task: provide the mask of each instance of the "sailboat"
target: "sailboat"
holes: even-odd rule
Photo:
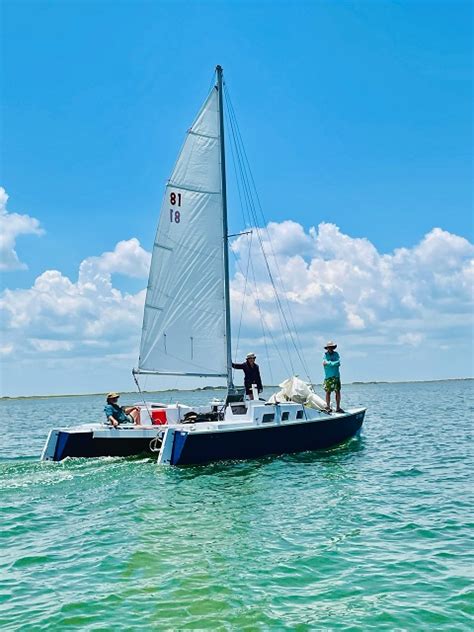
[[[122,427],[115,429],[105,424],[88,424],[71,428],[51,430],[42,455],[43,460],[59,461],[69,456],[124,456],[146,452],[156,453],[158,464],[189,465],[329,448],[354,436],[361,430],[366,408],[359,408],[332,415],[325,411],[325,405],[309,386],[295,377],[284,383],[285,388],[268,401],[260,400],[255,389],[251,398],[233,384],[230,297],[223,94],[223,70],[217,65],[216,81],[187,134],[164,194],[153,250],[145,302],[138,366],[133,372],[136,383],[141,375],[160,375],[186,377],[226,378],[228,395],[223,402],[214,402],[202,407],[153,403],[141,406],[142,427]],[[155,425],[157,419],[165,422]]]

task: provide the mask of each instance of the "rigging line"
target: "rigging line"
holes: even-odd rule
[[[290,302],[286,294],[285,288],[283,284],[283,278],[280,271],[277,258],[273,249],[273,244],[269,235],[268,229],[266,229],[268,236],[268,240],[276,269],[278,274],[289,315],[293,328],[296,341],[298,344],[298,347],[292,337],[292,341],[299,358],[310,382],[312,381],[309,373],[303,353],[302,346],[298,333],[291,308]],[[255,182],[240,131],[237,120],[228,89],[226,91],[226,96],[229,103],[229,109],[232,110],[235,121],[235,125],[237,129],[237,134],[240,140],[240,144],[243,155],[246,162],[246,166],[251,179],[252,184],[264,225],[268,224],[267,223],[260,200]],[[292,332],[289,330],[290,336]]]
[[[286,359],[281,353],[280,348],[264,316],[258,295],[257,286],[252,260],[250,258],[250,266],[255,288],[250,294],[254,299],[259,313],[261,326],[262,326],[262,336],[264,341],[269,367],[270,365],[270,358],[267,343],[267,339],[270,338],[274,346],[275,350],[281,361],[286,372],[288,370]],[[233,254],[238,268],[241,274],[243,275],[243,271],[234,252]],[[291,356],[286,355],[287,359],[289,359],[291,364]]]
[[[286,372],[287,369],[287,364],[285,358],[281,354],[280,348],[275,339],[270,327],[267,323],[260,304],[257,291],[256,290],[250,293],[255,301],[260,317],[260,321],[262,328],[262,334],[268,359],[269,360],[270,356],[268,352],[267,342],[267,338],[270,338],[275,348],[275,350],[280,359]],[[243,277],[243,271],[235,254],[233,253],[238,268]],[[250,259],[250,265],[255,287],[256,287],[255,273],[252,266],[252,262]]]
[[[238,177],[236,159],[234,153],[234,145],[232,141],[232,137],[230,137],[231,142],[227,143],[230,147],[232,160],[233,170],[237,188],[239,200],[239,204],[244,226],[247,224],[245,216],[243,202],[242,197],[241,184]],[[229,115],[227,115],[227,120],[229,120]],[[227,99],[225,102],[227,107]]]
[[[279,298],[278,294],[275,290],[272,277],[267,264],[267,273],[270,279],[271,285],[272,283],[273,294],[276,300],[276,312],[278,316],[279,321],[282,332],[288,329],[288,325],[285,321],[284,315],[281,304],[279,302]],[[291,353],[288,339],[285,335],[283,338],[283,342],[286,348],[288,359],[291,369],[293,375],[295,372],[292,360],[292,353]],[[256,287],[255,269],[252,267],[253,272],[254,276],[254,282]],[[265,265],[267,263],[266,259],[264,254]],[[260,245],[263,251],[263,244],[261,243]]]
[[[293,345],[310,382],[311,380],[308,369],[303,354],[301,342],[299,338],[289,300],[286,294],[278,264],[277,258],[273,249],[273,245],[267,230],[269,244],[281,285],[290,319],[293,326],[294,336],[287,323],[288,329]],[[237,143],[240,147],[246,171],[250,177],[252,186],[264,224],[267,223],[262,207],[255,182],[240,131],[237,120],[228,89],[226,87],[226,94],[229,112],[231,112],[230,118],[234,120],[235,124]],[[263,247],[263,244],[260,238],[262,250],[268,267],[267,256]],[[274,284],[275,292],[277,292],[275,283],[272,276],[272,284]],[[282,313],[286,322],[286,314]],[[255,215],[256,224],[258,227],[258,222]]]
[[[262,206],[256,185],[245,148],[241,132],[239,127],[237,118],[228,89],[226,89],[226,95],[229,109],[232,113],[233,120],[235,121],[236,135],[238,143],[241,148],[242,156],[244,160],[244,164],[246,165],[246,170],[248,173],[257,202],[264,225],[267,225],[267,220],[264,214]]]
[[[241,159],[241,157],[236,139],[235,127],[231,111],[230,111],[227,98],[225,101],[228,112],[228,119],[232,135],[230,138],[232,142],[230,143],[234,166],[242,213],[244,220],[244,224],[253,225],[250,208],[249,192],[243,171],[243,165]],[[248,219],[245,215],[244,204],[242,204],[242,188],[245,201],[245,205],[248,215]],[[237,174],[237,169],[241,175],[241,180],[239,181]],[[235,149],[235,156],[234,153],[234,147]]]
[[[254,205],[247,173],[244,165],[242,161],[242,153],[239,148],[239,144],[235,132],[234,122],[235,117],[231,114],[229,118],[231,125],[231,129],[236,151],[243,188],[251,223],[253,223],[256,227],[260,245],[269,276],[277,302],[277,311],[282,329],[287,329],[290,335],[290,339],[298,355],[298,350],[291,336],[291,332],[287,322],[280,302],[276,285],[270,271],[262,239],[258,227],[258,221]],[[284,341],[287,348],[288,357],[292,357],[288,344],[288,340],[285,336]]]
[[[243,141],[239,129],[237,119],[234,108],[233,108],[228,89],[226,87],[226,102],[228,107],[229,115],[237,153],[239,157],[239,161],[240,169],[244,177],[245,188],[247,193],[248,203],[249,208],[254,219],[253,223],[257,224],[255,210],[252,197],[250,183],[247,172],[249,170],[245,166],[244,159],[245,149],[243,145]]]
[[[242,156],[241,167],[241,171],[245,173],[245,178],[248,190],[253,189],[258,203],[259,208],[264,224],[266,223],[266,219],[264,215],[253,176],[245,149],[245,148],[238,124],[236,115],[231,102],[230,96],[227,90],[227,96],[229,104],[229,111],[232,112],[231,117],[230,117],[233,123],[233,131],[235,138],[235,142],[239,152]],[[257,216],[255,206],[252,200],[252,209],[253,221],[257,227],[259,223]],[[271,240],[268,234],[268,240],[271,248],[273,251]],[[252,197],[251,192],[249,197]],[[276,260],[274,253],[273,254]]]
[[[241,137],[239,143],[237,128],[238,130],[238,124],[236,120],[235,114],[228,105],[229,120],[233,138],[232,139],[235,145],[246,201],[247,209],[251,218],[251,223],[258,227],[258,221],[248,176],[249,166],[246,168],[243,162],[243,154],[245,151]],[[302,359],[294,340],[291,335],[291,331],[285,316],[284,310],[279,297],[275,280],[270,271],[269,276],[277,303],[277,311],[281,326],[283,330],[287,330],[290,336],[290,340],[298,356]],[[264,259],[268,269],[269,265],[261,236],[261,234],[258,234],[260,245]],[[288,357],[292,357],[288,346],[289,342],[285,336],[284,341],[287,348]],[[228,97],[228,90],[226,90],[226,96]],[[229,103],[230,98],[225,101]]]
[[[244,298],[243,298],[241,311],[238,330],[237,339],[237,343],[235,353],[237,358],[238,353],[240,337],[243,315],[247,293],[248,271],[249,271],[250,259],[251,246],[252,238],[252,233],[250,233],[250,237],[249,254],[247,262],[247,268],[245,276],[244,294]],[[234,256],[235,258],[235,254],[233,252]]]
[[[262,315],[261,319],[262,325],[263,339],[265,348],[265,352],[270,373],[270,377],[272,384],[274,383],[273,374],[271,367],[270,356],[268,348],[267,340],[267,336],[265,334],[265,329],[266,323]],[[286,366],[284,360],[283,361],[283,365],[286,369]],[[290,361],[290,366],[291,364],[291,356],[288,356]],[[270,330],[268,327],[268,331],[270,332]],[[275,346],[277,346],[276,344],[275,342]],[[294,371],[291,372],[294,373]]]
[[[237,150],[235,139],[232,128],[233,126],[228,109],[228,104],[226,99],[227,113],[232,133],[229,145],[231,149],[231,153],[235,179],[239,197],[240,208],[244,224],[249,223],[245,215],[244,202],[242,198],[242,194],[243,178],[239,180],[238,171],[243,171],[238,168],[237,161],[239,157],[235,155]],[[235,352],[237,356],[239,347],[244,306],[247,294],[247,288],[249,276],[249,267],[251,260],[251,250],[253,235],[251,230],[250,232],[250,242],[248,250],[247,269],[245,274],[244,274],[237,257],[234,251],[231,250],[233,256],[242,276],[245,278],[244,297],[242,305],[237,338],[237,344]],[[269,358],[267,340],[263,326],[263,320],[261,316],[263,338],[266,349],[267,360]],[[248,207],[247,195],[246,197],[246,206]]]
[[[242,198],[242,189],[246,184],[244,176],[240,157],[235,139],[235,132],[233,122],[228,108],[228,104],[226,99],[227,113],[232,134],[230,143],[232,159],[237,188],[239,196],[240,207],[244,223],[248,223],[245,215],[244,202]],[[262,312],[258,299],[258,293],[256,303],[260,313],[260,320],[262,324],[262,333],[265,346],[267,358],[269,362],[269,357],[267,341],[267,336],[265,335],[264,320]],[[245,203],[249,217],[249,223],[253,224],[249,207],[249,191],[247,186],[244,191],[245,199]],[[250,246],[247,268],[247,275],[243,274],[240,265],[234,252],[232,253],[240,270],[246,281],[246,288],[248,281],[248,265],[250,262],[251,247]],[[241,316],[238,338],[240,342],[242,315]],[[241,174],[241,178],[238,177],[238,170]],[[276,346],[277,352],[279,353],[278,347]],[[238,165],[237,160],[240,164]]]
[[[257,223],[257,219],[254,209],[252,212],[253,203],[249,187],[248,179],[247,177],[241,161],[241,152],[238,151],[238,146],[235,140],[235,135],[233,139],[237,152],[237,156],[239,163],[239,169],[241,178],[243,185],[247,206],[249,211],[249,215],[253,215],[253,222],[250,216],[250,220],[256,227]],[[279,309],[277,303],[277,311],[281,326],[284,331],[285,328],[285,324],[282,318],[281,309]],[[285,344],[287,348],[288,357],[291,357],[290,348],[289,350],[288,341],[285,337]],[[265,259],[265,253],[261,238],[259,235],[260,246]],[[277,294],[274,282],[272,285],[275,295]],[[231,119],[231,131],[233,127]]]
[[[280,346],[277,342],[271,330],[270,326],[267,322],[263,312],[258,293],[257,285],[253,263],[251,261],[251,267],[255,290],[254,298],[259,312],[262,325],[263,338],[266,346],[266,341],[265,328],[266,328],[269,336],[282,363],[282,365],[287,372],[287,362],[280,350]],[[287,341],[284,338],[285,345],[287,348],[287,352],[286,357],[289,362],[291,371],[294,375],[294,369],[291,358],[291,355],[288,351]]]
[[[133,378],[137,387],[138,390],[146,409],[150,420],[153,425],[153,420],[151,412],[146,401],[143,393],[140,387],[140,385],[136,376],[134,372],[132,372]]]
[[[242,198],[241,183],[238,176],[238,171],[237,166],[236,159],[234,155],[234,145],[232,141],[232,136],[231,138],[231,142],[228,143],[231,149],[231,153],[233,169],[239,200],[239,205],[243,221],[243,226],[248,226],[247,220],[245,216],[244,203]]]
[[[285,311],[281,302],[279,293],[276,289],[276,287],[269,263],[268,259],[264,253],[264,258],[267,271],[272,283],[274,290],[275,297],[281,311],[282,317],[284,321],[292,343],[294,348],[304,369],[305,363],[302,357],[299,349],[294,339],[293,333],[287,320]],[[261,241],[261,247],[264,252],[263,244]],[[260,231],[257,227],[257,233]]]
[[[226,237],[230,238],[233,237],[238,237],[244,235],[251,234],[252,232],[252,230],[247,230],[249,231],[237,232],[239,233],[230,234]]]
[[[243,209],[242,197],[240,183],[237,175],[236,160],[234,154],[234,150],[233,143],[231,142],[227,144],[231,149],[231,153],[233,169],[235,179],[238,193],[240,210],[245,223],[245,217]],[[235,357],[237,357],[238,353],[243,312],[245,301],[246,295],[247,277],[244,292],[244,299],[242,303],[242,306],[238,331],[237,339],[237,343],[235,349]],[[237,262],[237,259],[235,254],[229,245],[229,249]],[[227,101],[225,102],[226,106],[228,110]],[[227,114],[227,120],[228,118],[228,112]]]
[[[288,324],[285,318],[284,312],[280,302],[277,289],[269,267],[261,235],[258,226],[258,222],[252,198],[247,174],[242,162],[238,144],[236,141],[234,126],[232,123],[232,116],[231,118],[231,127],[234,137],[241,175],[247,202],[249,207],[249,211],[253,218],[253,223],[256,227],[257,234],[259,239],[260,245],[269,276],[277,303],[277,311],[280,321],[281,326],[283,330],[287,329],[290,335],[290,339],[298,355],[298,350],[291,336],[291,332]],[[290,351],[288,344],[288,339],[285,337],[284,341],[287,348],[288,357],[292,357]]]
[[[257,227],[259,222],[256,214],[251,191],[250,182],[248,175],[248,168],[246,168],[243,161],[244,149],[242,139],[239,143],[238,126],[234,112],[229,107],[229,119],[230,123],[237,156],[245,195],[247,208],[249,213],[250,223],[255,225]],[[225,102],[230,102],[230,98]]]
[[[284,359],[279,350],[279,348],[264,317],[262,311],[258,297],[258,292],[255,286],[255,293],[257,307],[259,311],[262,330],[262,335],[265,348],[265,355],[267,359],[267,363],[269,370],[270,375],[270,379],[272,383],[274,382],[272,369],[271,368],[270,356],[268,347],[267,338],[270,337],[276,349],[281,361],[284,368],[286,372],[286,364]],[[254,269],[252,267],[252,273],[255,285],[256,286]],[[291,366],[291,356],[288,356],[289,360]],[[266,327],[268,332],[268,336],[266,333]]]
[[[238,168],[236,155],[237,151],[237,146],[233,129],[233,123],[229,112],[227,99],[225,100],[227,111],[227,119],[232,132],[229,145],[231,149],[232,162],[239,199],[240,208],[244,224],[252,224],[250,211],[248,209],[248,194],[245,200],[250,221],[248,223],[245,215],[244,202],[242,198],[242,194],[243,178],[239,179],[238,174]],[[240,340],[243,311],[247,293],[248,275],[249,265],[251,262],[251,243],[250,241],[249,254],[247,264],[247,273],[244,275],[239,262],[235,253],[231,250],[235,260],[236,264],[245,280],[244,298],[239,325],[237,340],[237,344],[235,352],[237,356]],[[268,349],[267,337],[265,330],[265,322],[259,302],[257,293],[256,304],[260,314],[260,320],[262,328],[262,335],[264,343],[266,356],[270,374],[270,378],[273,383],[273,374],[271,368],[270,355]],[[284,367],[285,363],[275,342],[272,339],[276,350],[280,357]],[[251,239],[253,238],[252,231],[250,231]],[[268,331],[271,337],[270,327]],[[239,171],[242,172],[242,167]]]
[[[235,133],[235,128],[233,131],[234,137],[233,139],[235,144],[237,157],[238,157],[238,165],[244,193],[246,205],[246,209],[248,216],[248,224],[251,225],[258,226],[253,199],[251,191],[250,184],[242,158],[242,154],[239,147]]]
[[[309,381],[312,382],[303,352],[303,346],[301,342],[291,306],[291,303],[288,297],[283,280],[283,276],[278,263],[278,259],[274,251],[272,241],[269,235],[268,229],[265,229],[268,235],[268,240],[274,265],[276,269],[277,277],[281,286],[281,290],[292,327],[295,339],[299,349],[299,357],[303,368]]]

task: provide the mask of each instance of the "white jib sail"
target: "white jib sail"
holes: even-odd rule
[[[165,191],[153,251],[145,305],[138,371],[209,376],[225,376],[227,372],[226,362],[223,233],[223,214],[220,160],[219,104],[217,89],[213,88],[187,135],[182,149]]]

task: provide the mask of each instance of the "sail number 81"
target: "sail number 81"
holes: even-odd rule
[[[173,206],[181,206],[181,193],[177,194],[171,191],[170,196],[170,204]],[[180,210],[170,209],[170,222],[179,223],[181,219],[181,215]]]

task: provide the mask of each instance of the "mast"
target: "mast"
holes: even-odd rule
[[[231,327],[230,318],[230,300],[229,277],[228,242],[227,203],[226,184],[225,150],[224,135],[223,86],[223,70],[221,66],[216,65],[219,112],[220,140],[221,187],[222,191],[223,219],[223,237],[224,273],[225,311],[225,328],[227,359],[227,380],[228,392],[234,389],[232,373]]]

